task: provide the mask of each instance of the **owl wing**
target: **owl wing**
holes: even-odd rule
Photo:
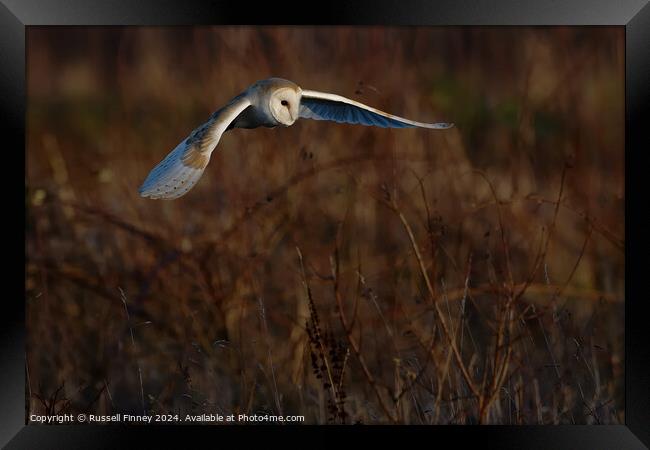
[[[246,96],[238,96],[224,107],[213,113],[208,121],[197,128],[159,163],[149,173],[139,190],[140,196],[155,199],[174,199],[180,197],[186,193],[197,183],[209,161],[212,152],[218,143],[222,135],[233,121],[252,103]]]
[[[303,90],[299,110],[299,117],[318,120],[327,120],[342,123],[357,124],[390,128],[407,128],[420,127],[434,129],[447,129],[454,125],[449,123],[424,123],[411,120],[390,114],[344,97],[334,94],[308,90]]]

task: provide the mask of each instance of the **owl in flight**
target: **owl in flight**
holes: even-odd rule
[[[278,78],[271,78],[256,82],[243,92],[235,97],[226,105],[212,114],[207,122],[198,127],[157,165],[151,171],[139,190],[140,196],[155,199],[175,199],[187,193],[197,182],[208,164],[212,152],[217,145],[223,133],[233,128],[246,128],[290,126],[299,118],[303,118],[390,128],[408,128],[419,127],[433,129],[448,129],[454,124],[442,123],[422,123],[392,115],[344,97],[338,95],[310,90],[304,90],[291,81]]]

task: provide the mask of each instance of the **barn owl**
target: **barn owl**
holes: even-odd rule
[[[290,126],[299,118],[334,121],[334,122],[393,128],[408,128],[419,127],[433,129],[448,129],[454,124],[442,123],[423,123],[395,116],[339,95],[303,89],[293,82],[278,78],[271,78],[256,82],[243,92],[235,97],[226,105],[212,114],[208,120],[197,128],[159,163],[152,169],[139,190],[140,196],[155,199],[173,199],[183,196],[195,185],[202,175],[223,133],[233,128],[246,128]]]

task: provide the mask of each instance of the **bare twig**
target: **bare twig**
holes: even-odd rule
[[[129,328],[132,345],[135,353],[137,353],[137,349],[134,337],[133,329],[131,320],[127,304],[127,300],[124,292],[121,287],[118,287],[120,294],[124,307]],[[143,414],[147,414],[145,405],[142,375],[140,365],[137,361],[137,355],[136,357],[136,363],[137,367],[140,386],[141,399]]]

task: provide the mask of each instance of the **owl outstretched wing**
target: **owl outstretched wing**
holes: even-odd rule
[[[332,121],[340,123],[358,124],[388,128],[408,128],[419,127],[433,129],[448,129],[454,125],[449,123],[427,123],[419,122],[393,115],[339,95],[303,89],[299,111],[300,118]]]
[[[197,128],[159,163],[151,171],[139,189],[140,196],[155,199],[175,199],[185,194],[197,183],[209,161],[212,152],[218,143],[222,135],[233,121],[251,104],[247,96],[238,96],[225,106],[212,114],[209,120]]]

